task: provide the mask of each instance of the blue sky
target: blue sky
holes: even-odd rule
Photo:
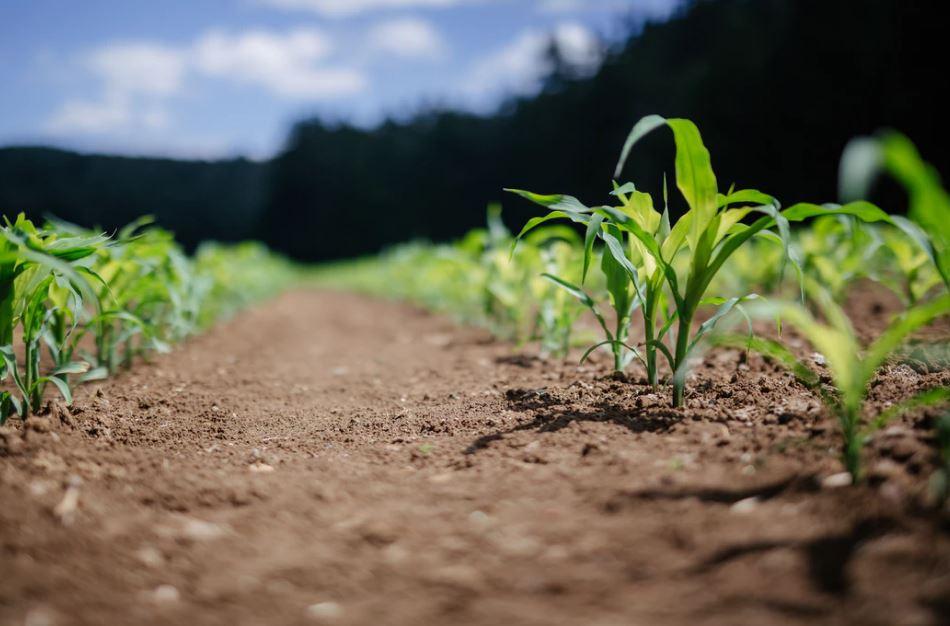
[[[544,69],[540,52],[549,36],[555,36],[564,52],[581,64],[596,65],[602,40],[616,38],[623,19],[667,16],[677,0],[163,0],[4,0],[0,5],[0,145],[47,144],[89,151],[210,158],[238,155],[264,159],[280,149],[290,123],[312,113],[369,125],[387,115],[405,115],[428,102],[487,111],[506,93],[531,93]]]

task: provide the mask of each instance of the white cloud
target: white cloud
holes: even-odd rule
[[[592,10],[625,12],[652,19],[664,19],[670,16],[676,8],[682,4],[682,0],[538,0],[537,9],[540,13],[551,14],[579,13]]]
[[[407,58],[435,60],[444,57],[447,52],[448,46],[438,31],[427,21],[417,18],[408,17],[395,19],[380,23],[371,28],[366,37],[366,44],[369,53],[374,54],[389,55]]]
[[[261,31],[251,31],[235,35],[214,31],[201,37],[194,47],[194,68],[201,73],[242,83],[259,85],[278,96],[295,98],[320,99],[349,95],[362,91],[368,82],[358,71],[343,67],[319,65],[333,49],[330,39],[320,31],[312,29],[299,29],[285,34],[278,34]]]
[[[356,15],[375,10],[388,9],[429,8],[443,8],[455,6],[466,2],[466,0],[257,0],[262,4],[286,10],[303,10],[317,13],[326,17],[342,18]]]
[[[185,70],[185,58],[181,52],[171,47],[145,42],[124,42],[110,44],[94,51],[85,57],[83,64],[103,81],[107,90],[114,93],[129,94],[138,93],[164,96],[174,94],[180,89]]]
[[[315,101],[355,94],[364,90],[369,82],[361,72],[342,65],[328,63],[334,48],[330,36],[313,28],[293,30],[281,33],[256,30],[233,34],[221,31],[209,31],[191,44],[175,47],[146,42],[117,42],[100,47],[81,57],[80,65],[98,81],[100,96],[93,98],[67,100],[52,115],[45,126],[52,132],[88,134],[98,134],[131,130],[156,131],[167,127],[172,122],[166,106],[171,99],[182,94],[188,77],[204,76],[234,83],[260,87],[278,97]],[[411,39],[402,42],[408,55],[431,51],[434,34],[419,30]],[[398,45],[398,32],[392,30],[388,43]]]
[[[170,125],[170,117],[167,111],[159,105],[137,106],[128,95],[113,93],[96,100],[86,100],[76,99],[66,101],[53,115],[46,124],[47,130],[54,133],[61,132],[83,134],[95,134],[125,129],[140,128],[148,130],[160,130]]]
[[[586,27],[576,22],[565,22],[557,26],[552,33],[531,29],[523,32],[508,44],[476,62],[473,69],[464,86],[464,91],[472,96],[487,99],[500,93],[512,92],[519,94],[528,94],[539,90],[541,80],[552,68],[546,54],[549,45],[553,41],[566,61],[580,69],[593,69],[603,56],[599,39]]]

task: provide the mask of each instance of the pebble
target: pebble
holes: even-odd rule
[[[150,567],[161,567],[164,563],[164,558],[161,552],[157,549],[151,546],[144,546],[135,552],[136,558],[143,564]]]
[[[730,508],[731,513],[744,514],[749,513],[757,508],[761,502],[758,496],[752,496],[735,502]]]
[[[79,489],[82,483],[82,479],[76,475],[71,475],[67,482],[67,487],[63,497],[57,505],[53,509],[54,516],[64,525],[68,525],[72,523],[78,506],[80,493]]]
[[[253,473],[267,473],[275,471],[275,468],[271,465],[261,462],[256,462],[258,463],[253,463],[248,466],[249,471]]]
[[[469,523],[476,527],[481,529],[486,528],[491,525],[491,517],[481,510],[476,510],[469,514],[468,519]]]
[[[23,622],[24,626],[53,626],[59,623],[54,612],[46,607],[38,607],[29,610],[26,614]]]
[[[872,466],[868,472],[868,478],[884,481],[893,478],[901,473],[902,469],[900,465],[889,459],[881,459]]]
[[[842,472],[826,476],[821,482],[821,486],[824,488],[838,488],[850,486],[853,482],[852,475],[848,472]]]
[[[184,522],[181,531],[182,536],[193,541],[203,541],[216,539],[222,536],[225,531],[221,526],[215,523],[192,518]]]
[[[178,602],[180,598],[180,594],[176,587],[167,584],[163,584],[156,588],[152,593],[152,598],[156,603],[167,604]]]
[[[310,605],[306,608],[306,613],[309,618],[319,621],[333,621],[343,616],[343,609],[341,605],[335,602],[330,601],[326,601]]]

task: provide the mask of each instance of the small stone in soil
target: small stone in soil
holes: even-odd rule
[[[756,496],[752,496],[738,501],[731,505],[730,510],[732,513],[745,514],[750,512],[757,508],[760,503],[760,499]]]
[[[822,488],[839,488],[849,486],[853,483],[852,475],[848,472],[835,473],[824,478],[821,482]]]
[[[327,601],[310,605],[305,611],[308,617],[317,621],[331,621],[340,618],[343,614],[343,608],[337,602]]]
[[[173,585],[164,584],[156,588],[152,593],[152,598],[156,603],[165,604],[170,604],[179,601],[180,597],[179,591]]]

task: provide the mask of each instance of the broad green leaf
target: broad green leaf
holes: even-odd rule
[[[585,233],[583,262],[582,275],[582,284],[586,281],[591,259],[593,254],[593,249],[596,238],[601,230],[601,225],[604,219],[603,215],[599,214],[594,214],[588,224]]]
[[[822,205],[811,203],[799,203],[781,211],[781,215],[791,222],[798,222],[813,217],[829,215],[850,215],[858,218],[866,222],[876,222],[881,221],[892,223],[891,217],[885,212],[876,206],[866,201],[856,201],[843,205],[839,205],[830,203]]]
[[[68,384],[62,379],[57,376],[50,376],[39,379],[40,381],[52,383],[58,390],[67,404],[72,404],[72,395]]]
[[[734,191],[726,195],[717,194],[717,208],[722,208],[732,204],[778,205],[778,201],[774,197],[756,190],[750,189]]]
[[[677,186],[689,205],[692,216],[688,238],[691,248],[695,250],[704,231],[717,210],[717,182],[712,169],[710,155],[703,142],[698,129],[693,122],[685,119],[671,119],[666,121],[673,131],[676,147],[675,166]]]
[[[553,210],[561,210],[569,212],[582,213],[588,213],[592,210],[587,207],[576,198],[572,196],[559,194],[554,194],[544,195],[518,189],[505,188],[504,191],[518,195],[530,201]]]
[[[642,118],[635,124],[624,143],[619,160],[615,168],[614,178],[619,179],[624,165],[633,146],[644,136],[667,123],[666,119],[658,115],[649,115]]]

